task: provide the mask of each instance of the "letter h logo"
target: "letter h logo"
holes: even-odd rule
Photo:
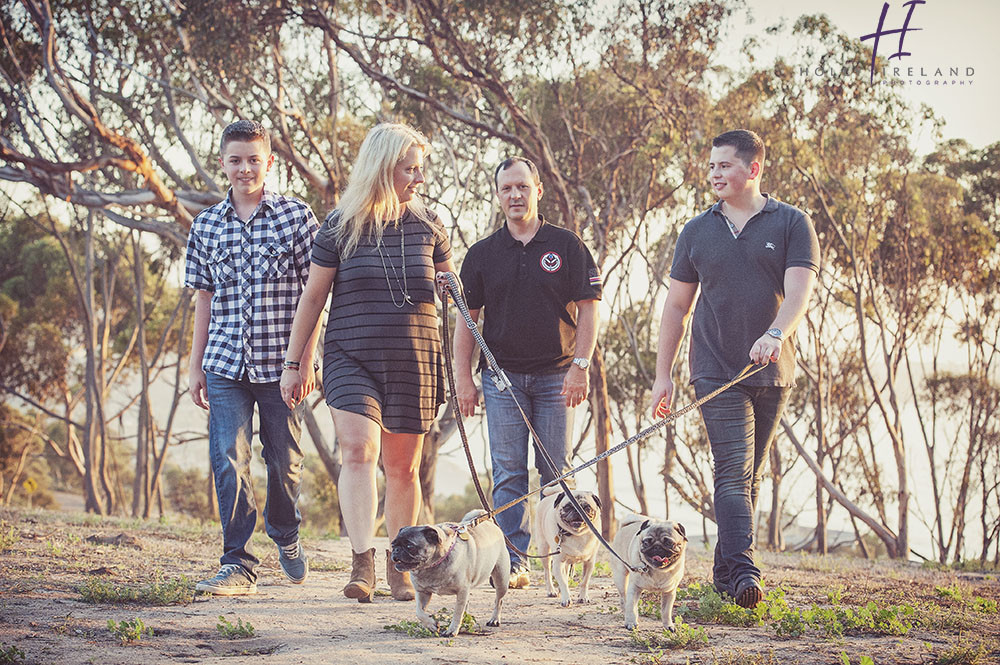
[[[902,27],[898,29],[888,30],[883,29],[890,3],[884,3],[876,31],[860,38],[862,42],[870,39],[874,40],[872,48],[871,73],[870,81],[873,82],[879,42],[881,37],[895,34],[899,34],[899,40],[898,51],[894,54],[887,57],[889,59],[912,55],[910,52],[903,51],[903,45],[905,34],[909,31],[923,30],[919,28],[908,28],[913,13],[917,5],[926,4],[925,0],[909,0],[903,3],[903,7],[909,7],[907,15]]]

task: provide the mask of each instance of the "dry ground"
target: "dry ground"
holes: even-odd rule
[[[228,599],[200,596],[183,605],[97,604],[85,602],[79,588],[91,579],[137,588],[156,579],[203,578],[215,572],[220,544],[218,527],[181,521],[147,523],[71,513],[0,509],[0,663],[226,663],[312,664],[341,663],[553,663],[583,665],[614,663],[788,663],[857,665],[865,657],[876,663],[1000,663],[1000,619],[987,601],[1000,599],[1000,584],[995,575],[927,570],[912,564],[816,556],[761,554],[768,588],[783,587],[790,607],[806,609],[815,604],[830,607],[830,592],[839,593],[841,606],[859,606],[873,600],[879,608],[902,604],[915,608],[921,621],[903,637],[857,632],[830,639],[812,628],[800,637],[782,639],[770,625],[747,628],[689,621],[706,632],[709,644],[690,649],[650,650],[639,645],[623,627],[618,596],[606,571],[592,582],[592,604],[563,608],[546,596],[539,571],[533,575],[533,588],[508,593],[502,625],[453,638],[417,637],[385,628],[414,620],[414,604],[394,602],[381,594],[372,605],[360,605],[339,594],[348,577],[349,543],[336,540],[304,540],[313,567],[305,585],[288,584],[278,568],[276,550],[264,536],[255,536],[256,549],[263,559],[258,595]],[[107,622],[137,618],[155,633],[124,645],[107,628]],[[708,579],[709,554],[691,547],[684,585]],[[217,628],[220,614],[235,625],[241,620],[255,626],[254,637],[227,640]],[[484,624],[492,609],[492,589],[475,590],[468,611]],[[640,636],[659,636],[657,619],[640,618]],[[121,545],[94,543],[87,538],[112,539],[124,533]],[[434,598],[431,608],[451,607],[451,599]],[[986,600],[986,610],[971,603],[975,597]]]

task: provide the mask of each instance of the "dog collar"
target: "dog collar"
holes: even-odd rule
[[[424,570],[431,569],[437,566],[447,559],[453,550],[460,538],[464,540],[468,540],[468,535],[467,531],[468,527],[464,525],[460,527],[452,524],[447,526],[452,532],[453,536],[451,544],[443,556],[435,562],[429,565],[424,567]]]

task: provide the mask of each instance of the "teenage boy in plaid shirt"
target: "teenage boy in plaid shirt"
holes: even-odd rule
[[[190,392],[194,404],[209,411],[209,452],[218,498],[224,549],[218,575],[195,585],[198,591],[221,595],[255,594],[258,560],[249,547],[257,516],[250,469],[253,410],[257,404],[262,453],[267,469],[267,502],[263,513],[267,533],[278,546],[281,568],[292,583],[304,583],[309,567],[298,537],[300,514],[297,508],[303,455],[300,446],[301,408],[289,409],[280,396],[279,382],[295,309],[307,278],[312,239],[320,226],[308,205],[294,198],[280,196],[264,189],[264,180],[274,161],[268,132],[257,122],[241,120],[228,125],[222,133],[220,162],[231,186],[225,200],[201,212],[193,222],[187,246],[185,285],[197,291],[190,371]],[[319,330],[317,325],[298,364],[292,363],[304,379],[298,403],[313,389],[315,379],[312,356]]]

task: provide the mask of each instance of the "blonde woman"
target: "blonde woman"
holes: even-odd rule
[[[340,204],[328,217],[314,240],[308,280],[296,312],[281,381],[282,396],[291,407],[304,398],[297,362],[332,290],[332,301],[324,344],[323,383],[342,451],[342,467],[339,483],[340,506],[353,550],[352,574],[343,594],[360,602],[372,602],[375,582],[374,522],[377,508],[376,465],[381,452],[386,481],[385,519],[390,538],[402,527],[415,523],[421,498],[418,474],[422,441],[444,399],[444,384],[435,304],[434,272],[454,270],[448,239],[436,215],[425,207],[415,192],[424,181],[423,162],[430,145],[421,133],[403,124],[380,124],[371,129],[362,144]],[[386,551],[387,577],[395,600],[411,600],[414,596],[408,576],[393,569]]]

